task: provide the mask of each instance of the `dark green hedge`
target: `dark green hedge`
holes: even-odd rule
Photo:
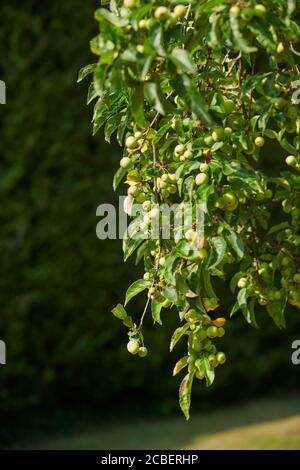
[[[1,197],[0,230],[0,337],[7,343],[7,366],[0,366],[0,409],[11,414],[25,409],[40,408],[93,406],[100,410],[129,408],[135,401],[146,410],[170,412],[176,404],[178,383],[171,378],[171,367],[177,356],[177,351],[169,358],[168,345],[170,332],[177,319],[173,319],[170,326],[149,331],[147,342],[152,352],[146,360],[139,360],[126,355],[126,337],[118,321],[111,316],[110,309],[122,298],[127,285],[137,274],[133,263],[123,265],[120,241],[99,242],[95,234],[97,204],[116,201],[111,185],[112,175],[118,165],[119,155],[117,147],[110,148],[99,137],[91,138],[91,110],[85,106],[87,84],[75,85],[79,67],[93,60],[88,50],[88,41],[96,31],[92,12],[100,2],[76,0],[64,2],[60,0],[44,1],[29,0],[21,2],[11,0],[1,3],[0,47],[1,51],[0,79],[5,79],[7,86],[7,105],[0,107],[1,130],[0,191]],[[294,310],[289,315],[287,332],[279,333],[269,320],[263,320],[264,327],[258,332],[245,325],[243,320],[235,320],[232,325],[234,342],[224,339],[224,346],[228,351],[229,363],[220,373],[213,389],[208,392],[198,385],[193,403],[222,404],[224,400],[248,397],[264,391],[288,389],[298,384],[300,369],[290,365],[291,340],[300,337],[299,314]],[[137,314],[142,305],[143,299],[133,305],[133,313]]]

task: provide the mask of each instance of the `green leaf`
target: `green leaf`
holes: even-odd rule
[[[131,101],[131,108],[132,114],[135,120],[140,127],[145,127],[146,124],[144,112],[144,97],[143,86],[141,85],[135,87],[133,95]]]
[[[160,315],[162,307],[162,303],[155,300],[152,300],[151,305],[151,309],[152,317],[154,321],[154,323],[159,323],[161,326],[162,324],[162,323]]]
[[[115,308],[112,309],[112,314],[113,312],[114,316],[122,320],[125,320],[127,317],[128,316],[127,313],[122,304],[118,304]]]
[[[124,236],[123,243],[124,261],[125,261],[129,258],[144,240],[141,236],[141,238],[132,238]]]
[[[120,167],[115,174],[113,180],[113,188],[115,191],[125,176],[127,172],[125,168]]]
[[[282,299],[273,301],[267,304],[266,308],[267,308],[268,313],[271,317],[278,328],[282,329],[286,327],[285,316],[285,310],[288,296],[287,292],[286,292]]]
[[[227,245],[225,239],[221,237],[213,237],[211,240],[211,245],[213,249],[208,261],[208,266],[210,270],[220,265],[224,258],[226,253]]]
[[[177,343],[185,333],[186,333],[189,328],[189,324],[187,323],[186,323],[181,327],[177,328],[174,332],[171,339],[170,346],[170,352],[172,351]]]
[[[281,231],[289,227],[289,222],[285,221],[285,222],[280,223],[273,226],[271,228],[268,232],[268,235],[270,235],[279,231]]]
[[[97,21],[101,21],[105,20],[117,27],[123,27],[128,25],[128,20],[120,17],[106,9],[101,8],[96,10],[95,14],[95,18]]]
[[[195,66],[188,53],[185,49],[177,48],[175,48],[169,56],[170,59],[176,67],[178,72],[181,73],[196,73],[196,71]]]
[[[173,110],[173,106],[168,102],[161,89],[160,84],[158,80],[154,81],[156,82],[147,82],[145,85],[144,93],[145,91],[145,97],[151,106],[153,103],[154,109],[162,115],[164,115],[167,111],[171,111]]]
[[[257,40],[263,47],[272,52],[276,50],[276,45],[273,38],[272,37],[271,33],[265,27],[264,23],[258,19],[254,19],[249,25],[249,29],[256,35]]]
[[[205,357],[202,359],[203,363],[204,372],[206,379],[206,383],[207,387],[211,386],[214,381],[215,377],[215,370],[210,364],[207,357]]]
[[[233,36],[235,42],[238,49],[245,53],[249,53],[256,52],[258,48],[250,46],[245,39],[244,39],[240,30],[239,21],[238,15],[234,12],[230,12],[230,23]]]
[[[115,132],[119,125],[121,121],[122,115],[122,113],[118,113],[110,117],[107,121],[105,126],[104,131],[105,140],[110,143],[112,134]]]
[[[91,64],[84,67],[79,71],[77,83],[81,82],[84,78],[90,74],[94,73],[96,66],[96,64]]]
[[[217,296],[213,288],[211,281],[211,276],[209,272],[206,268],[205,265],[202,270],[203,283],[205,292],[206,292],[207,296],[213,298],[217,298]]]
[[[144,290],[150,287],[151,287],[151,282],[143,279],[139,279],[131,284],[131,286],[127,289],[125,299],[125,307],[131,299],[140,293]]]
[[[187,75],[178,75],[173,79],[171,80],[171,84],[174,88],[177,93],[193,112],[202,120],[204,124],[208,126],[212,126],[214,122],[209,112],[208,106],[204,98],[199,93],[190,79]]]
[[[254,304],[250,302],[249,307],[247,301],[248,297],[247,288],[242,288],[238,293],[237,300],[239,307],[241,310],[245,319],[246,319],[247,323],[256,328],[258,328],[258,327],[255,316],[254,309]]]
[[[175,376],[188,365],[188,356],[185,356],[178,360],[174,367],[173,372],[173,376]]]
[[[244,255],[244,246],[243,242],[241,238],[238,234],[233,231],[230,231],[229,234],[226,235],[226,238],[229,243],[237,255],[239,259],[242,259]]]
[[[189,413],[191,402],[191,392],[195,371],[190,371],[184,378],[181,383],[179,389],[179,401],[180,407],[182,411],[185,416],[186,420],[188,420],[190,416]]]
[[[165,51],[163,45],[163,32],[161,24],[156,23],[152,26],[150,30],[149,35],[150,42],[152,46],[160,56],[165,56]]]

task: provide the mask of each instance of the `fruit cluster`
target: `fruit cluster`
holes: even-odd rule
[[[300,309],[300,237],[299,233],[300,203],[300,110],[293,98],[295,77],[300,74],[298,65],[300,28],[298,3],[281,0],[274,2],[248,0],[244,2],[223,0],[219,2],[139,0],[115,0],[109,10],[101,8],[95,12],[100,25],[100,34],[90,42],[92,50],[98,57],[98,62],[81,70],[80,80],[92,72],[93,80],[89,93],[89,100],[97,98],[94,115],[94,132],[104,125],[104,135],[109,142],[114,131],[121,146],[125,143],[123,156],[114,179],[115,189],[124,180],[128,187],[125,209],[132,217],[123,245],[125,260],[135,252],[138,260],[144,260],[145,275],[130,286],[126,293],[125,306],[136,295],[145,290],[148,294],[144,312],[135,322],[120,304],[112,311],[129,329],[128,351],[133,354],[146,355],[143,335],[144,321],[150,309],[154,323],[162,323],[161,310],[175,306],[181,322],[171,340],[171,350],[181,337],[187,337],[187,354],[176,363],[174,375],[187,367],[187,372],[179,388],[180,407],[188,418],[193,377],[206,379],[207,386],[213,382],[215,366],[225,363],[225,354],[218,351],[211,340],[224,335],[224,318],[212,319],[222,302],[217,291],[215,279],[224,280],[229,272],[233,272],[229,287],[237,299],[229,315],[241,311],[248,323],[255,327],[263,306],[279,328],[285,327],[285,311],[287,303]],[[164,221],[163,204],[171,207],[177,203],[182,210],[191,205],[191,226],[178,226],[176,217],[170,221],[170,237],[153,235],[152,226]],[[266,172],[262,164],[270,151],[271,141],[283,169],[281,173]],[[200,204],[202,208],[202,232],[197,228],[196,209]],[[132,208],[135,203],[143,205],[140,213],[134,214]]]

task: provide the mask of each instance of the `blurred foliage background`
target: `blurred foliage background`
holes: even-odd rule
[[[0,183],[1,204],[0,219],[0,301],[1,307],[0,338],[7,343],[7,365],[0,367],[0,406],[3,424],[27,415],[56,410],[90,410],[107,415],[135,412],[162,415],[178,413],[177,397],[178,379],[172,379],[172,367],[180,353],[180,345],[171,356],[168,351],[170,336],[179,319],[170,311],[165,311],[163,318],[164,326],[153,329],[149,319],[145,335],[151,353],[144,361],[126,353],[127,333],[110,312],[111,308],[123,298],[126,288],[139,275],[133,260],[123,265],[121,241],[99,241],[96,237],[96,207],[102,203],[119,201],[112,189],[112,178],[120,157],[119,147],[107,145],[101,136],[92,137],[91,121],[92,109],[86,107],[87,82],[76,85],[78,69],[94,60],[89,52],[89,40],[97,33],[92,11],[99,5],[98,1],[24,0],[21,5],[15,0],[1,1],[0,47],[1,51],[0,77],[7,84],[7,104],[0,107],[1,138]],[[226,337],[221,340],[229,363],[219,371],[216,382],[208,392],[200,382],[194,389],[192,411],[223,405],[227,402],[252,398],[262,394],[285,394],[299,386],[300,368],[291,364],[291,342],[300,336],[300,319],[298,310],[287,311],[287,330],[279,332],[264,311],[258,312],[261,328],[257,331],[248,326],[238,313],[228,326]],[[269,171],[280,171],[283,159],[271,150],[262,163]],[[131,305],[133,315],[138,318],[145,302],[143,297]],[[232,304],[228,286],[224,286],[223,302],[228,311]]]

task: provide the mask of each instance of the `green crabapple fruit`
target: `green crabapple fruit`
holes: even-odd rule
[[[176,155],[181,155],[183,154],[185,150],[185,146],[183,144],[179,144],[175,147],[174,151]]]
[[[137,142],[134,136],[128,136],[126,139],[125,144],[127,148],[132,149],[136,147]]]
[[[219,364],[224,364],[226,361],[226,357],[224,353],[222,352],[218,352],[216,356],[216,359]]]
[[[286,160],[285,159],[287,165],[294,167],[296,165],[297,161],[295,157],[296,156],[291,155],[287,157]]]
[[[217,359],[215,355],[216,354],[210,354],[208,357],[208,361],[211,367],[216,367],[218,363]]]
[[[138,355],[141,357],[146,357],[148,353],[148,349],[145,347],[139,347],[138,351]]]
[[[215,326],[209,326],[206,331],[207,337],[210,338],[216,338],[218,335],[218,328]]]
[[[160,19],[164,19],[169,16],[170,12],[170,11],[167,7],[163,6],[161,6],[156,9],[154,14],[155,18]]]
[[[255,145],[258,147],[263,147],[265,143],[265,141],[263,137],[259,136],[257,137],[256,137],[255,141]]]
[[[234,101],[230,99],[227,99],[223,101],[223,106],[226,113],[226,114],[230,114],[234,110],[235,104],[234,106]]]
[[[238,204],[238,201],[236,197],[233,193],[229,192],[226,192],[223,196],[223,200],[225,205],[225,209],[226,209],[229,211],[233,211],[237,208]]]
[[[248,283],[247,278],[241,277],[243,278],[240,278],[237,284],[239,288],[244,288],[246,287]]]
[[[200,173],[196,175],[195,181],[196,185],[201,185],[207,183],[209,178],[208,179],[208,175],[205,173]]]
[[[135,340],[130,340],[127,344],[127,349],[129,353],[134,355],[138,353],[139,351],[140,346],[139,345],[139,341]]]
[[[136,1],[138,0],[124,0],[123,2],[123,6],[130,9],[136,7],[138,2]]]
[[[262,4],[256,4],[254,7],[254,14],[258,16],[264,16],[266,13],[266,7]]]
[[[183,5],[180,4],[175,6],[173,13],[176,18],[183,18],[186,14],[187,8]]]
[[[129,167],[127,166],[129,166],[131,161],[129,157],[123,157],[120,161],[120,166],[125,169]]]

